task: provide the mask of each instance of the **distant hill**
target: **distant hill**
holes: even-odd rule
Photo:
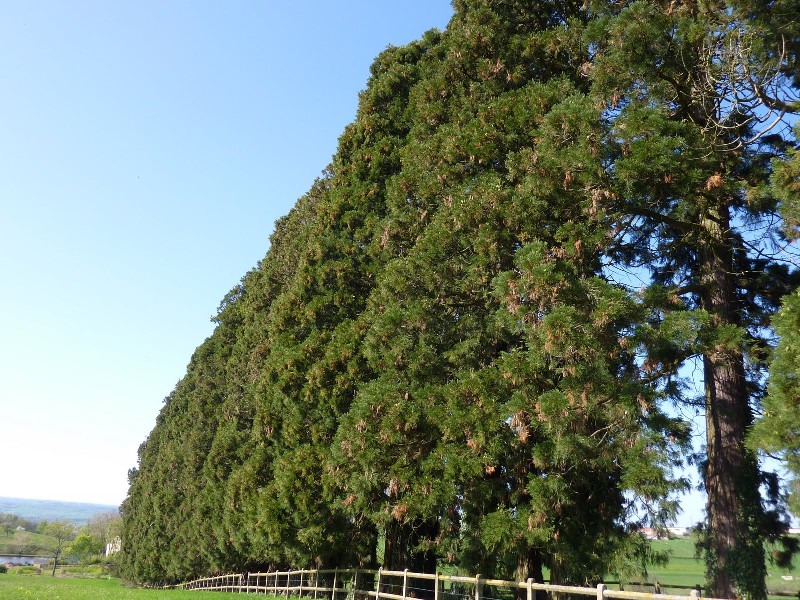
[[[11,513],[34,522],[62,520],[67,520],[78,525],[84,525],[94,514],[118,511],[119,506],[85,503],[27,499],[0,497],[0,513]]]

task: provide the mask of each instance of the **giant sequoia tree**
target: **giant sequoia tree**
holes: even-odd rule
[[[763,596],[763,538],[767,512],[757,491],[762,475],[742,441],[760,397],[766,318],[792,283],[789,270],[768,250],[780,233],[772,218],[781,205],[793,202],[791,163],[777,167],[794,141],[778,119],[790,110],[798,38],[790,0],[767,7],[744,2],[710,7],[684,3],[524,2],[513,0],[457,0],[449,28],[401,48],[389,48],[376,59],[354,123],[347,127],[327,173],[277,226],[268,255],[222,302],[214,334],[199,348],[143,446],[124,507],[124,570],[138,581],[165,581],[234,568],[371,565],[432,571],[441,560],[486,574],[542,580],[545,567],[554,581],[589,583],[648,561],[649,553],[634,530],[641,524],[661,524],[675,513],[671,495],[683,485],[673,474],[687,438],[687,425],[664,412],[670,402],[690,403],[677,379],[679,366],[698,356],[703,362],[707,424],[708,574],[715,595]]]
[[[382,236],[385,248],[399,255],[386,264],[363,317],[369,325],[363,351],[376,376],[361,387],[337,434],[338,476],[345,476],[344,501],[354,518],[369,518],[386,533],[386,566],[431,566],[437,554],[479,571],[541,580],[546,565],[554,580],[597,581],[626,541],[624,491],[663,499],[672,487],[663,468],[668,460],[664,429],[681,430],[661,415],[633,360],[640,309],[601,277],[600,249],[605,245],[606,225],[593,208],[590,178],[601,174],[599,114],[586,98],[579,69],[585,56],[579,41],[553,28],[559,22],[553,6],[534,14],[515,3],[476,3],[460,7],[440,44],[422,63],[424,78],[410,98],[415,120]],[[620,337],[629,341],[628,351],[620,347]]]
[[[796,98],[799,39],[797,2],[723,2],[706,4],[691,2],[634,2],[628,5],[596,3],[597,18],[591,25],[594,55],[587,67],[594,95],[606,104],[607,206],[614,216],[617,241],[610,256],[616,264],[649,270],[652,281],[645,293],[655,322],[670,322],[670,333],[681,320],[680,334],[652,348],[646,363],[655,375],[675,376],[677,366],[691,356],[701,356],[705,397],[700,404],[706,415],[704,482],[707,495],[707,581],[714,596],[765,597],[763,541],[766,518],[759,492],[761,477],[755,456],[745,448],[744,439],[762,391],[766,318],[792,283],[776,249],[778,199],[767,186],[774,164],[795,141],[783,121],[785,114],[799,109]]]

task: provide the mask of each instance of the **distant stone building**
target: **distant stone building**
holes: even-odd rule
[[[121,550],[121,538],[118,536],[110,542],[106,544],[105,553],[106,556],[117,553]]]

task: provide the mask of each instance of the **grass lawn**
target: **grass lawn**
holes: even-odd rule
[[[119,579],[86,579],[23,575],[0,574],[0,597],[4,600],[156,600],[221,600],[234,597],[233,593],[143,589],[126,587]],[[241,598],[239,594],[234,595]]]
[[[649,569],[649,581],[658,581],[662,586],[677,585],[688,586],[703,585],[705,580],[705,567],[703,561],[695,558],[695,551],[694,540],[690,538],[676,538],[678,539],[652,541],[652,547],[659,551],[667,550],[670,554],[669,563],[662,567],[654,566]]]
[[[652,542],[654,548],[658,550],[666,549],[670,551],[670,561],[665,567],[651,567],[648,574],[648,582],[657,581],[662,587],[667,588],[671,585],[695,586],[704,584],[705,578],[703,561],[695,558],[694,540],[688,537],[669,540]],[[797,595],[800,591],[800,569],[796,568],[792,571],[775,567],[767,561],[767,568],[768,576],[766,581],[768,590],[772,593],[782,593]],[[790,580],[782,579],[791,576]],[[664,592],[671,592],[665,588]]]

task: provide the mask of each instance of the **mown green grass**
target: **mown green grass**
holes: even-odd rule
[[[650,567],[646,582],[658,582],[668,592],[671,585],[687,586],[704,585],[705,577],[703,560],[695,558],[695,547],[693,538],[686,537],[669,540],[652,541],[653,549],[669,551],[670,555],[669,563],[662,567]],[[772,593],[783,593],[797,595],[800,591],[800,569],[796,568],[792,570],[781,569],[768,562],[767,566],[768,576],[766,581],[768,590]],[[781,576],[793,576],[792,580],[784,580]]]
[[[85,579],[5,574],[0,574],[0,597],[4,600],[150,600],[222,600],[235,597],[233,593],[188,591],[180,590],[157,590],[126,587],[121,581],[114,579]],[[239,594],[235,596],[241,598]]]
[[[650,567],[648,577],[650,581],[656,581],[663,586],[673,585],[688,586],[703,585],[705,578],[705,567],[702,560],[695,558],[695,549],[694,540],[690,538],[679,538],[670,540],[660,540],[651,542],[655,550],[669,552],[670,559],[667,565]]]

